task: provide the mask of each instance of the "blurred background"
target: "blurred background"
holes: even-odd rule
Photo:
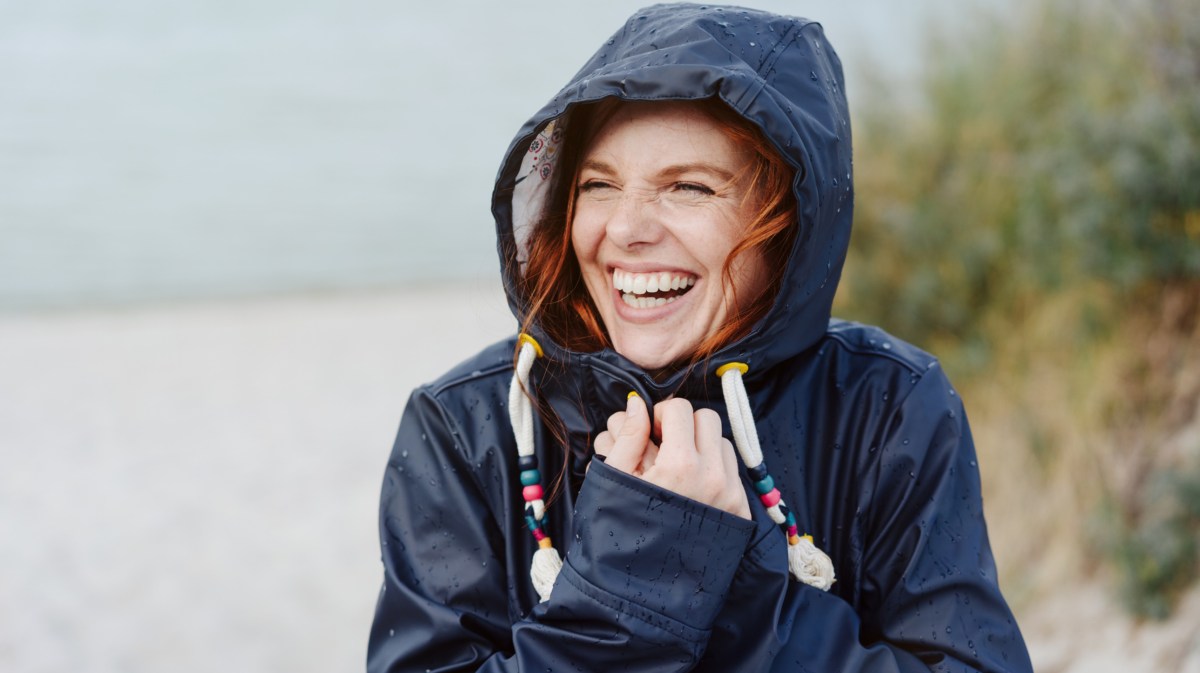
[[[641,3],[429,3],[416,7],[380,0],[113,2],[0,3],[0,540],[0,671],[360,670],[380,574],[375,528],[378,485],[408,391],[516,327],[500,293],[489,205],[494,170],[517,129]],[[843,59],[855,127],[856,233],[835,313],[873,323],[938,354],[965,398],[980,451],[989,521],[1003,582],[1041,671],[1200,671],[1200,102],[1200,5],[1194,0],[855,1],[777,1],[753,5],[820,20]]]

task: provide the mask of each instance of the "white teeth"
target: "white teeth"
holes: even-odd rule
[[[695,284],[695,278],[687,275],[673,275],[669,272],[661,272],[645,274],[638,274],[626,272],[614,268],[612,278],[613,287],[622,293],[634,295],[685,289]]]
[[[624,302],[631,307],[644,309],[662,306],[668,303],[674,302],[678,297],[674,296],[666,298],[660,297],[655,298],[649,297],[639,297],[629,293],[623,293],[621,296]]]

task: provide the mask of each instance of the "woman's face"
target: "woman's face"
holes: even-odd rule
[[[741,253],[731,267],[734,289],[725,286],[722,272],[728,255],[742,238],[755,210],[746,176],[752,160],[751,152],[732,141],[711,118],[687,103],[621,105],[599,131],[582,156],[572,226],[572,243],[587,287],[616,351],[646,369],[662,368],[690,356],[705,338],[715,333],[738,308],[749,304],[768,284],[768,271],[760,252]]]

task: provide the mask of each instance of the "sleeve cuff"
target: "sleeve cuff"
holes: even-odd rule
[[[660,488],[594,460],[577,501],[573,526],[574,539],[567,551],[565,563],[576,578],[600,590],[605,597],[614,596],[670,618],[690,628],[705,631],[713,624],[757,524],[753,522]]]

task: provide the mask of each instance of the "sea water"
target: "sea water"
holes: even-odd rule
[[[119,0],[103,3],[64,1],[0,3],[0,312],[274,293],[405,286],[497,274],[490,193],[500,158],[518,128],[642,2],[602,3],[401,3],[390,0],[251,0]],[[915,11],[878,2],[779,2],[754,3],[763,8],[820,17],[847,64],[848,78],[870,50],[895,67],[911,67],[918,57]]]

